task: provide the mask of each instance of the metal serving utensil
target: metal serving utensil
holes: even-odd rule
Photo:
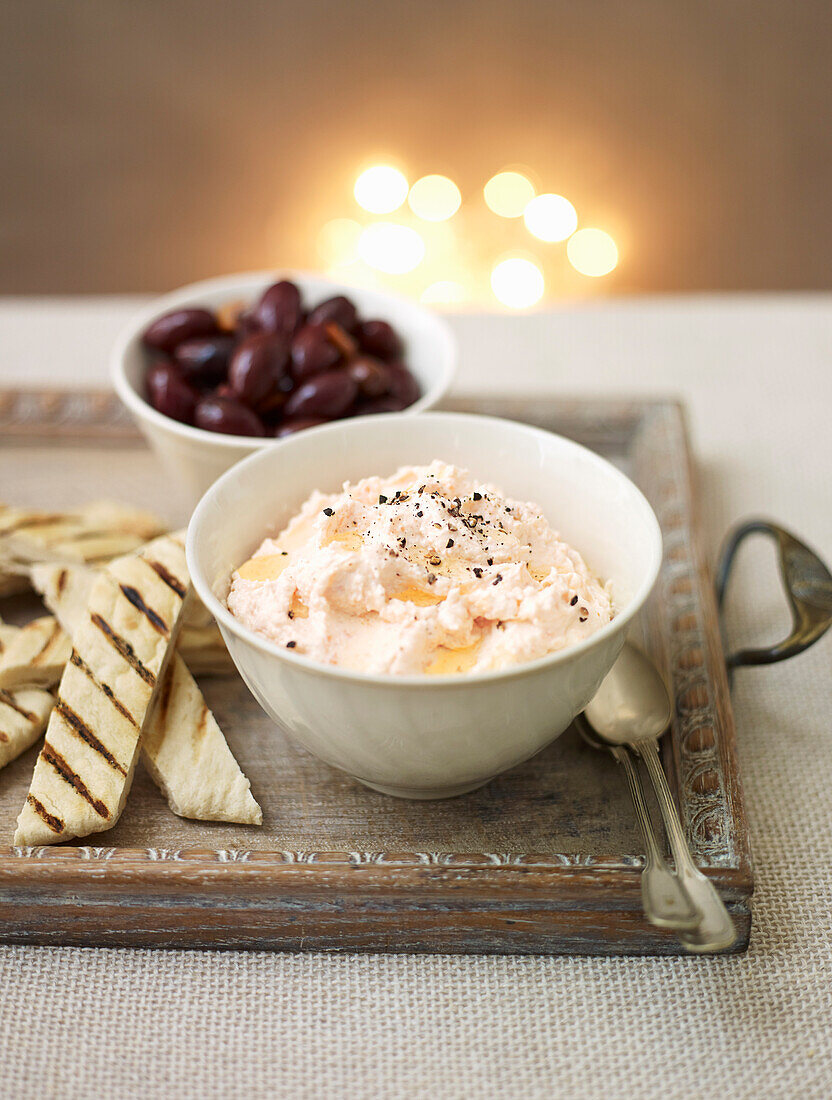
[[[624,769],[636,816],[645,845],[646,858],[641,878],[642,901],[646,919],[655,926],[679,930],[691,930],[698,926],[702,918],[698,909],[694,906],[681,881],[663,858],[647,805],[641,778],[630,752],[626,747],[603,740],[597,737],[583,715],[579,715],[575,723],[579,733],[585,742],[595,749],[609,752]]]
[[[736,932],[732,920],[713,885],[694,864],[658,754],[658,738],[666,731],[671,719],[671,701],[664,682],[652,662],[632,644],[626,644],[613,668],[584,712],[587,721],[601,740],[614,745],[627,746],[643,758],[654,789],[676,866],[676,874],[700,917],[695,930],[680,932],[680,939],[690,951],[702,953],[723,950],[735,942]]]

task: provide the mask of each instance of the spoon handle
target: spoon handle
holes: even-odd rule
[[[647,806],[641,779],[629,750],[623,747],[609,745],[610,751],[618,763],[623,765],[634,808],[645,846],[646,860],[641,879],[642,902],[647,920],[656,926],[680,930],[697,929],[703,915],[697,910],[679,878],[669,868],[660,850]]]
[[[655,792],[676,865],[676,872],[694,904],[701,912],[701,922],[695,931],[680,936],[691,952],[704,953],[723,950],[731,945],[736,938],[736,931],[727,910],[712,884],[694,864],[658,754],[657,741],[646,739],[631,745],[644,761]]]

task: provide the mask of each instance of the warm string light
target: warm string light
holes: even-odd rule
[[[520,309],[528,308],[536,304],[542,298],[545,288],[544,276],[539,267],[532,260],[516,257],[503,260],[494,267],[491,274],[491,286],[495,296],[501,303],[511,308]]]
[[[506,218],[518,218],[522,216],[527,206],[535,196],[535,187],[528,178],[516,171],[503,171],[492,177],[485,185],[483,192],[486,205],[497,215]]]
[[[567,244],[567,256],[573,267],[581,274],[594,277],[599,277],[608,274],[618,265],[618,250],[615,242],[611,236],[603,230],[595,228],[585,228],[577,231],[570,238]]]
[[[374,278],[373,271],[392,276],[405,276],[419,269],[422,291],[410,281],[404,283],[428,305],[453,305],[470,299],[472,273],[467,263],[459,267],[453,228],[441,226],[459,213],[463,197],[457,184],[447,176],[429,173],[411,184],[399,169],[385,163],[368,167],[355,179],[354,194],[357,205],[370,214],[384,216],[400,211],[406,201],[411,213],[399,213],[397,222],[383,220],[364,225],[349,217],[334,218],[321,228],[317,241],[318,254],[330,272],[351,266],[353,278]],[[494,174],[482,188],[486,207],[501,219],[523,219],[525,230],[544,245],[566,242],[566,258],[578,274],[594,278],[606,276],[618,266],[618,246],[608,233],[598,228],[579,228],[578,214],[572,203],[562,195],[550,193],[537,194],[533,181],[521,171],[507,169]],[[489,281],[495,298],[508,309],[527,309],[538,303],[545,293],[544,260],[534,256],[511,255],[494,264]],[[455,272],[463,281],[446,277]]]
[[[571,236],[577,228],[578,218],[575,208],[565,197],[555,194],[542,194],[531,199],[524,209],[523,216],[526,227],[531,234],[543,241],[550,243],[562,241]]]
[[[433,222],[443,221],[452,217],[460,207],[462,199],[460,191],[456,184],[447,177],[440,175],[427,175],[416,181],[410,189],[408,201],[412,211],[421,219]]]
[[[357,178],[354,188],[354,195],[357,202],[364,210],[374,214],[385,214],[394,212],[405,202],[409,188],[408,181],[398,169],[385,165],[379,165],[367,169]]]

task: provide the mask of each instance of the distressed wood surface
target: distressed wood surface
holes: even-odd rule
[[[586,748],[572,729],[529,762],[464,798],[426,804],[392,799],[366,789],[303,752],[264,716],[238,678],[201,680],[201,685],[265,812],[262,829],[176,819],[144,772],[139,773],[120,824],[100,836],[101,846],[0,850],[0,939],[10,942],[154,945],[332,950],[651,954],[680,954],[677,939],[646,924],[639,904],[640,845],[624,782],[611,758]],[[655,507],[665,537],[665,560],[657,588],[641,620],[642,639],[669,676],[675,700],[674,727],[664,743],[665,761],[696,861],[714,880],[738,921],[740,951],[748,943],[752,882],[746,825],[734,750],[734,730],[711,584],[698,536],[695,487],[682,410],[670,401],[527,400],[457,400],[448,406],[514,417],[560,432],[608,456],[635,479]],[[174,524],[185,519],[165,491],[165,478],[113,397],[105,393],[0,393],[1,499],[50,507],[108,495],[159,511]],[[0,840],[10,840],[37,752],[33,749],[0,773]],[[5,599],[0,614],[21,622],[39,610],[33,597]]]

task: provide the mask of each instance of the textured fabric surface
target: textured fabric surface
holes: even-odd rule
[[[286,956],[263,954],[0,948],[0,1095],[12,1097],[441,1097],[582,1098],[827,1097],[832,1094],[832,726],[830,721],[832,637],[792,663],[739,674],[734,697],[757,880],[751,950],[744,956],[713,959],[626,959]],[[828,298],[623,304],[522,318],[459,319],[463,364],[459,388],[507,389],[505,361],[517,361],[511,382],[524,390],[681,392],[688,402],[700,465],[708,543],[713,552],[729,520],[750,512],[774,515],[832,558],[832,432],[832,306]],[[788,626],[768,548],[752,547],[742,553],[730,605],[732,640],[772,640]],[[15,348],[17,369],[38,368],[38,342],[51,306],[28,306],[16,328],[10,305],[0,306],[0,329]],[[63,358],[54,359],[52,382],[81,357],[77,316],[60,340],[62,307],[54,314],[50,337]],[[120,307],[99,302],[78,307],[116,327]],[[85,377],[90,385],[102,380],[96,362]]]

